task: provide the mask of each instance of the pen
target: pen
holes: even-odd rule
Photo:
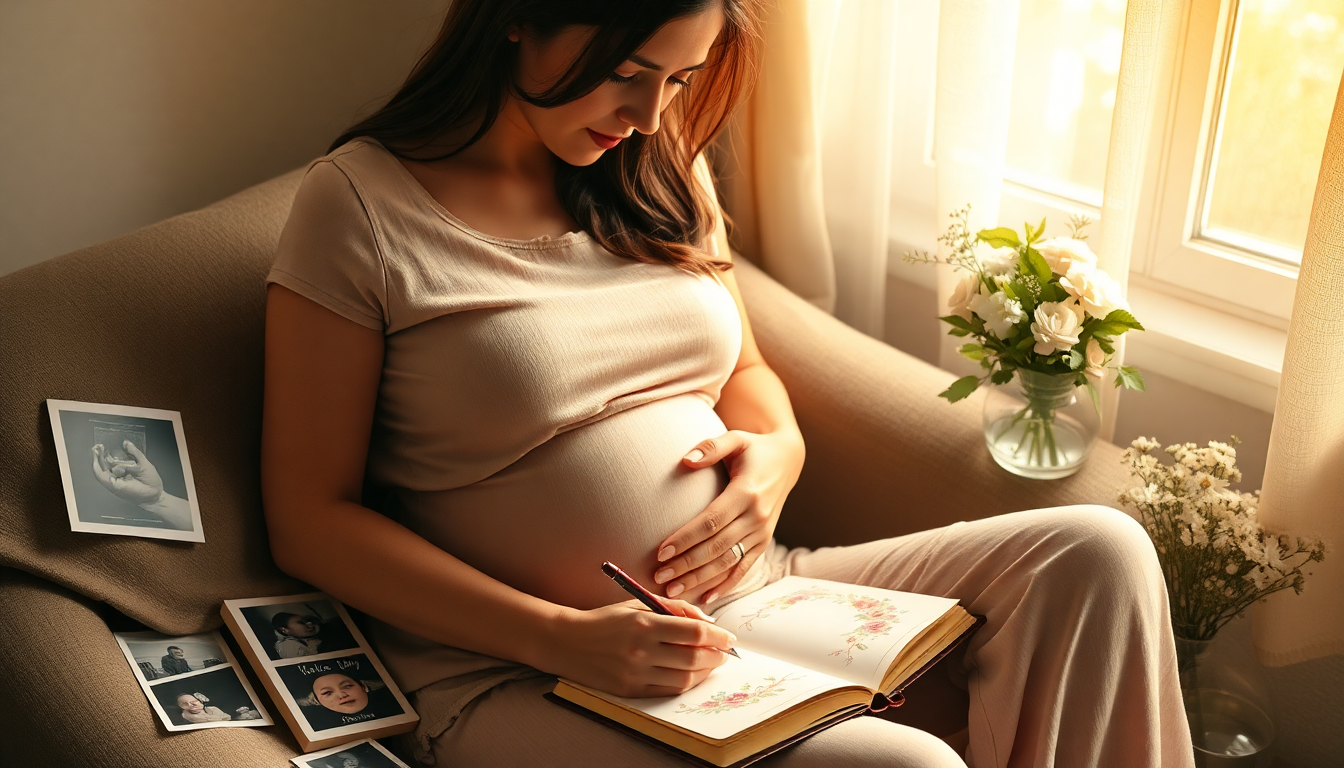
[[[671,616],[677,615],[670,610],[655,596],[617,566],[608,561],[602,564],[601,570],[627,592],[637,599],[652,611],[660,615]],[[741,658],[735,649],[730,648],[726,652],[737,658]]]

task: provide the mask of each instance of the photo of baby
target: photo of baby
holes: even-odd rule
[[[165,679],[225,663],[225,655],[217,643],[212,633],[174,638],[170,640],[154,639],[139,640],[127,638],[126,644],[146,680],[152,681]]]
[[[179,681],[163,681],[151,686],[154,697],[175,725],[218,723],[233,721],[263,720],[262,714],[232,668],[222,668],[215,671],[184,678]]]
[[[204,538],[179,412],[119,405],[47,400],[72,531],[203,542]]]
[[[118,632],[113,635],[127,660],[134,676],[164,726],[171,731],[218,727],[257,726],[274,724],[250,685],[241,675],[236,659],[218,632],[184,636],[171,636],[149,631]]]
[[[331,602],[326,600],[316,600],[308,602],[258,606],[240,609],[250,629],[272,660],[299,658],[358,648],[358,644]]]
[[[277,666],[276,671],[314,732],[362,723],[403,714],[405,710],[369,659],[363,653],[349,656]]]
[[[398,759],[375,741],[366,740],[358,743],[347,744],[328,750],[294,758],[291,762],[298,768],[410,768],[407,764]]]

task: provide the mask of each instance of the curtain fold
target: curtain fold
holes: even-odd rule
[[[1165,105],[1160,102],[1164,82],[1172,77],[1184,4],[1167,0],[1130,0],[1127,4],[1118,83],[1112,121],[1098,234],[1093,247],[1098,256],[1098,266],[1119,282],[1126,292],[1136,231],[1138,227],[1143,183],[1143,171],[1155,122]],[[1111,441],[1114,437],[1120,390],[1113,386],[1114,374],[1110,374],[1102,388],[1100,438]],[[1113,365],[1123,364],[1125,348],[1123,335],[1117,341]]]
[[[758,85],[743,109],[735,116],[716,149],[715,164],[725,207],[734,224],[729,230],[733,247],[798,295],[869,335],[882,338],[888,239],[894,63],[895,4],[886,0],[777,0],[766,5],[763,54]]]
[[[1298,279],[1270,441],[1259,517],[1267,529],[1282,535],[1311,535],[1323,537],[1331,548],[1324,562],[1312,564],[1304,593],[1279,592],[1254,608],[1254,642],[1261,661],[1273,667],[1344,652],[1344,467],[1344,314],[1340,310],[1340,297],[1344,295],[1344,86],[1342,82],[1328,133]]]
[[[943,0],[939,7],[938,45],[935,102],[934,152],[938,235],[948,226],[950,213],[970,204],[970,231],[997,227],[1009,126],[1012,78],[1019,7],[1018,0]],[[939,363],[942,368],[964,375],[981,373],[979,366],[956,353],[960,340],[944,335],[940,338]],[[937,304],[940,315],[945,314],[948,301],[959,279],[949,266],[937,266]],[[943,257],[950,251],[944,244],[938,246]]]

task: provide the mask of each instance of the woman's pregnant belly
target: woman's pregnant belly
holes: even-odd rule
[[[404,523],[426,539],[489,576],[529,594],[574,608],[590,609],[629,598],[599,570],[603,560],[613,561],[660,596],[664,589],[653,581],[656,548],[665,538],[704,509],[725,488],[727,477],[721,465],[695,470],[685,468],[680,459],[699,442],[727,430],[709,404],[699,396],[687,394],[654,401],[559,434],[495,475],[471,485],[447,491],[398,493]],[[678,597],[694,601],[705,591],[700,587]]]

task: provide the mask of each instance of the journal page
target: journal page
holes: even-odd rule
[[[755,653],[739,646],[740,659],[730,657],[698,686],[678,696],[651,698],[624,698],[607,695],[603,697],[677,726],[713,739],[724,739],[761,723],[792,706],[829,690],[852,687],[850,682]]]
[[[737,635],[738,646],[876,690],[894,659],[919,633],[946,613],[957,600],[800,577],[789,576],[727,606],[714,614],[719,626]]]

